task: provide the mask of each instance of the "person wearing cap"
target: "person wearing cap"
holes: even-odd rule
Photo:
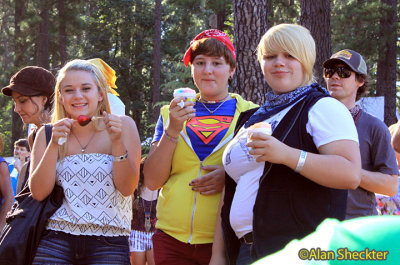
[[[23,121],[24,124],[34,124],[37,128],[28,137],[28,141],[31,149],[36,135],[36,131],[44,124],[50,122],[50,114],[52,105],[54,89],[56,81],[54,75],[49,71],[41,67],[33,66],[26,66],[11,77],[9,85],[5,87],[1,90],[4,95],[12,97],[15,104],[14,111],[18,113]]]
[[[24,124],[33,124],[34,128],[28,136],[28,142],[31,149],[32,149],[36,134],[37,131],[42,125],[50,122],[50,113],[52,108],[54,88],[56,83],[54,75],[49,71],[41,67],[35,66],[26,66],[11,77],[9,85],[5,87],[1,90],[4,95],[12,97],[14,102],[14,111],[19,114]],[[30,161],[24,165],[23,173],[18,177],[22,189],[24,185],[29,177],[29,173]]]
[[[368,90],[368,77],[366,64],[362,56],[353,50],[345,49],[334,54],[323,64],[324,70],[324,76],[326,80],[328,90],[332,96],[344,104],[350,112],[357,128],[362,165],[362,175],[360,184],[357,189],[348,191],[346,219],[364,216],[377,215],[375,193],[383,194],[389,196],[393,196],[397,193],[398,187],[398,178],[399,172],[394,151],[391,145],[391,137],[387,126],[379,119],[363,111],[360,106],[356,103]]]
[[[144,183],[151,190],[161,189],[157,205],[157,217],[156,230],[153,236],[154,257],[156,264],[208,264],[210,259],[219,202],[224,183],[224,172],[221,159],[223,151],[233,135],[234,128],[240,113],[257,106],[234,93],[229,93],[229,81],[233,76],[236,64],[234,47],[228,36],[224,32],[211,28],[200,33],[192,40],[183,60],[184,64],[190,67],[195,86],[199,89],[195,104],[191,101],[185,101],[184,106],[178,105],[183,99],[178,97],[172,100],[170,104],[161,108],[160,115],[156,127],[152,145],[144,166]]]
[[[350,114],[343,104],[329,96],[327,91],[314,82],[313,69],[316,56],[315,42],[307,28],[293,24],[280,24],[269,29],[262,37],[257,48],[257,57],[266,81],[271,89],[266,94],[266,103],[259,108],[242,113],[236,125],[235,136],[224,151],[223,162],[227,175],[225,182],[225,191],[221,213],[221,224],[217,224],[213,249],[212,264],[250,264],[263,257],[281,249],[293,239],[299,239],[314,231],[325,218],[344,220],[347,194],[346,189],[356,188],[359,184],[361,167],[356,128]],[[252,124],[269,123],[272,129],[272,135],[261,132],[251,132]]]

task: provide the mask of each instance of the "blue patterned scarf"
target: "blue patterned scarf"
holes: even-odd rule
[[[272,91],[266,93],[266,103],[257,110],[249,119],[245,124],[245,128],[247,128],[255,123],[260,122],[265,120],[289,106],[295,102],[299,99],[309,94],[318,90],[322,91],[328,94],[328,92],[323,88],[316,83],[301,87],[298,88],[290,92],[283,94],[278,95],[273,93]]]

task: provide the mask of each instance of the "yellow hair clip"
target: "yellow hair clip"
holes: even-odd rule
[[[116,76],[116,72],[105,62],[101,59],[99,58],[96,58],[87,60],[89,62],[93,64],[100,69],[104,76],[107,82],[108,86],[109,86],[108,91],[109,92],[117,96],[119,96],[119,94],[112,88],[117,88],[117,86],[115,84],[117,78]]]

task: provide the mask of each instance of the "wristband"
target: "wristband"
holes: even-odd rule
[[[119,156],[113,156],[113,162],[119,162],[127,160],[128,156],[128,151],[125,151],[127,152],[123,155]]]
[[[296,167],[295,172],[300,173],[305,163],[307,155],[307,152],[302,150],[301,151],[298,162]]]
[[[166,130],[164,130],[164,134],[168,140],[169,140],[175,143],[178,143],[179,136],[176,138],[173,137],[168,134]]]

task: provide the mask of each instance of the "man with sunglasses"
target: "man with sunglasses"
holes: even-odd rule
[[[394,151],[391,145],[391,137],[387,127],[383,122],[361,110],[360,106],[355,103],[358,99],[368,91],[368,76],[366,63],[360,54],[349,49],[345,49],[334,54],[323,64],[324,70],[324,75],[327,85],[329,91],[332,96],[343,103],[349,110],[353,117],[358,132],[360,149],[362,164],[362,177],[360,185],[357,189],[348,191],[346,219],[377,214],[376,205],[375,193],[393,196],[397,193],[398,187],[398,177],[399,173]]]

